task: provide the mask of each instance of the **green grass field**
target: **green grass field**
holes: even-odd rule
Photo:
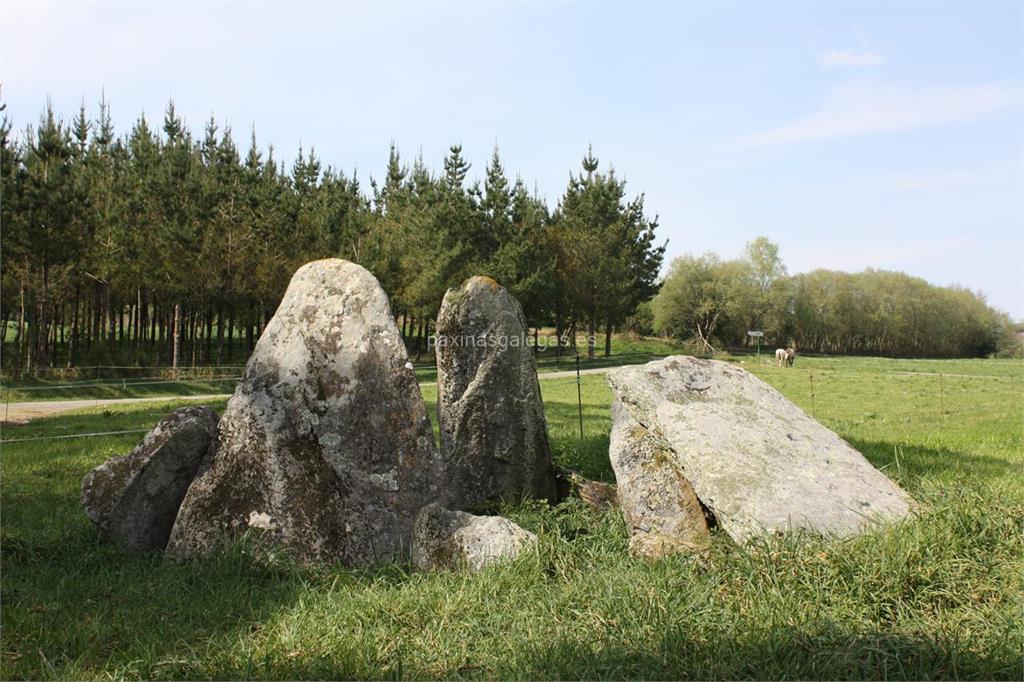
[[[154,556],[130,556],[99,540],[77,503],[80,479],[92,466],[132,448],[141,435],[11,443],[1,448],[2,678],[738,678],[1023,678],[1024,656],[1024,362],[800,358],[792,370],[734,357],[841,435],[912,493],[922,506],[918,518],[856,539],[797,543],[791,538],[743,549],[718,534],[706,555],[650,563],[627,556],[625,527],[618,512],[593,513],[572,499],[553,509],[535,502],[512,506],[504,512],[541,537],[536,551],[476,575],[418,573],[402,566],[357,572],[334,566],[264,565],[248,560],[243,547],[216,561],[178,566]],[[601,375],[583,377],[585,437],[579,438],[574,380],[552,379],[542,383],[555,459],[594,478],[614,480],[607,457],[610,394]],[[148,428],[175,406],[169,403],[57,417],[3,429],[3,439]],[[423,387],[432,412],[436,390]]]

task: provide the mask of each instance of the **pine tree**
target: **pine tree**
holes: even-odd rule
[[[613,169],[606,174],[598,173],[599,162],[590,148],[581,163],[584,173],[579,176],[570,174],[569,184],[556,213],[554,234],[560,299],[556,304],[558,317],[565,315],[572,321],[581,320],[588,324],[588,358],[595,356],[597,326],[605,325],[605,352],[610,356],[612,328],[634,312],[639,304],[653,295],[655,280],[661,264],[665,247],[655,247],[654,241],[657,222],[648,220],[644,216],[642,195],[629,203],[625,203],[625,182],[616,177]]]

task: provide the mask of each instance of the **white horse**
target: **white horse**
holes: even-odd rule
[[[779,348],[775,351],[775,355],[778,366],[793,366],[795,358],[795,349],[791,348]]]

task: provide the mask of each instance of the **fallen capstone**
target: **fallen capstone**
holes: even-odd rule
[[[159,551],[165,548],[182,501],[197,475],[210,465],[217,439],[218,415],[208,407],[185,407],[175,411],[156,425],[130,454],[113,458],[93,469],[83,478],[80,501],[86,513],[102,536],[129,551]]]
[[[447,290],[437,320],[435,340],[438,375],[438,417],[445,482],[445,505],[464,510],[503,499],[544,498],[555,502],[558,497],[548,441],[546,421],[533,351],[530,347],[525,319],[518,301],[491,278],[474,276],[459,287]]]
[[[431,427],[419,388],[385,294],[376,279],[365,268],[345,260],[333,259],[309,262],[295,273],[275,314],[261,336],[221,420],[219,450],[211,468],[195,482],[184,500],[166,552],[177,560],[207,556],[245,532],[262,542],[283,549],[300,561],[329,560],[351,565],[369,565],[407,557],[416,512],[436,497],[437,458]]]
[[[727,534],[739,543],[789,530],[803,530],[826,536],[850,536],[880,523],[901,519],[910,513],[913,503],[910,497],[848,444],[764,382],[738,367],[719,361],[674,356],[640,366],[624,367],[610,372],[607,379],[617,402],[619,438],[612,446],[612,462],[622,461],[623,429],[633,429],[633,438],[653,437],[664,446],[648,458],[657,465],[649,475],[636,471],[618,480],[620,500],[635,500],[622,508],[666,491],[686,496],[687,484]],[[678,470],[677,484],[660,477],[666,466]]]
[[[614,399],[611,408],[612,424],[609,453],[617,482],[617,498],[630,533],[629,548],[632,555],[652,559],[672,554],[690,554],[708,549],[710,534],[704,511],[692,487],[683,474],[679,462],[666,441],[656,432],[643,427],[630,415],[618,399]]]
[[[463,570],[477,571],[492,564],[513,559],[537,541],[536,536],[507,519],[499,516],[477,516],[465,512],[448,510],[435,502],[421,509],[417,518],[413,534],[412,559],[415,566],[423,570]]]

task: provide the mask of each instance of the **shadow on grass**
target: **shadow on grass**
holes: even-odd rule
[[[1020,467],[1005,458],[966,452],[945,448],[934,448],[901,442],[879,441],[852,438],[847,441],[868,459],[872,464],[892,477],[916,479],[923,479],[960,473],[991,480],[996,480],[1009,476]]]
[[[576,640],[553,643],[525,662],[517,676],[562,679],[635,679],[639,678],[722,679],[1020,679],[1022,668],[1020,653],[1009,640],[1001,647],[981,654],[953,634],[913,636],[876,629],[854,630],[823,622],[819,627],[778,628],[731,637],[717,637],[712,641],[700,641],[687,632],[669,631],[649,650],[639,650],[628,642],[610,642],[595,651],[592,644]]]

